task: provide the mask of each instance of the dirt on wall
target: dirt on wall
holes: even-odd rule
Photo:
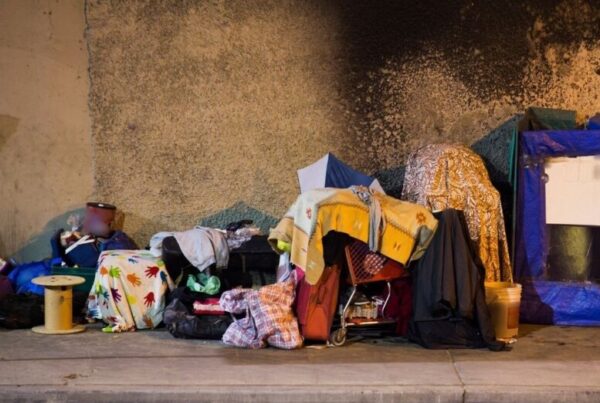
[[[260,218],[266,227],[284,212],[299,192],[294,171],[331,151],[357,168],[370,172],[387,172],[384,183],[393,187],[407,154],[423,143],[450,141],[471,144],[492,133],[529,105],[577,109],[582,118],[600,110],[600,8],[597,1],[546,0],[485,2],[393,1],[144,1],[128,2],[87,0],[86,11],[91,83],[90,98],[93,138],[95,191],[97,198],[116,203],[127,213],[125,228],[143,245],[155,230],[180,229],[194,225],[202,217],[220,217],[213,224],[224,223],[248,212]]]

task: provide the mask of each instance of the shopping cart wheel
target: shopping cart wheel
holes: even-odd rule
[[[347,330],[343,328],[340,328],[331,333],[330,338],[330,343],[335,346],[341,346],[345,344],[347,336]]]

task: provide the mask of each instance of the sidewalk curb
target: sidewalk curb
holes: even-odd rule
[[[508,386],[504,385],[482,386],[471,386],[465,386],[465,402],[473,403],[484,402],[494,402],[501,403],[516,402],[539,403],[563,402],[576,403],[600,402],[600,387],[548,386]]]
[[[313,387],[234,386],[180,387],[145,387],[141,386],[115,387],[110,385],[76,386],[67,385],[62,387],[52,386],[0,386],[0,401],[5,402],[128,402],[232,402],[240,403],[253,402],[288,402],[292,403],[303,402],[416,402],[498,402],[502,403],[517,402],[545,403],[554,402],[600,402],[600,388],[512,386],[501,385],[491,386],[389,386],[377,387],[363,386],[341,387],[337,385],[321,385]]]
[[[116,388],[109,385],[101,386],[65,386],[61,387],[51,386],[0,386],[0,402],[88,402],[93,403],[126,402],[226,402],[244,403],[251,402],[283,403],[288,402],[293,403],[308,402],[312,403],[333,402],[407,402],[463,402],[464,389],[460,386],[393,386],[375,387],[365,386],[341,387],[337,385],[321,385],[313,387],[260,386],[178,387],[145,387],[135,386]]]

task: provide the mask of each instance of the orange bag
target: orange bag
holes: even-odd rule
[[[333,321],[337,308],[341,270],[340,265],[335,264],[325,268],[321,277],[316,285],[311,285],[307,283],[305,279],[301,280],[298,285],[296,310],[301,333],[305,340],[328,341]]]

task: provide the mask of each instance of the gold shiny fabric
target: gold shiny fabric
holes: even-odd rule
[[[425,206],[435,211],[451,208],[463,210],[471,239],[477,243],[480,257],[486,271],[486,281],[512,281],[512,271],[509,255],[504,221],[499,192],[491,184],[487,171],[481,158],[470,149],[461,145],[436,144],[422,147],[410,155],[407,164],[402,199]]]

